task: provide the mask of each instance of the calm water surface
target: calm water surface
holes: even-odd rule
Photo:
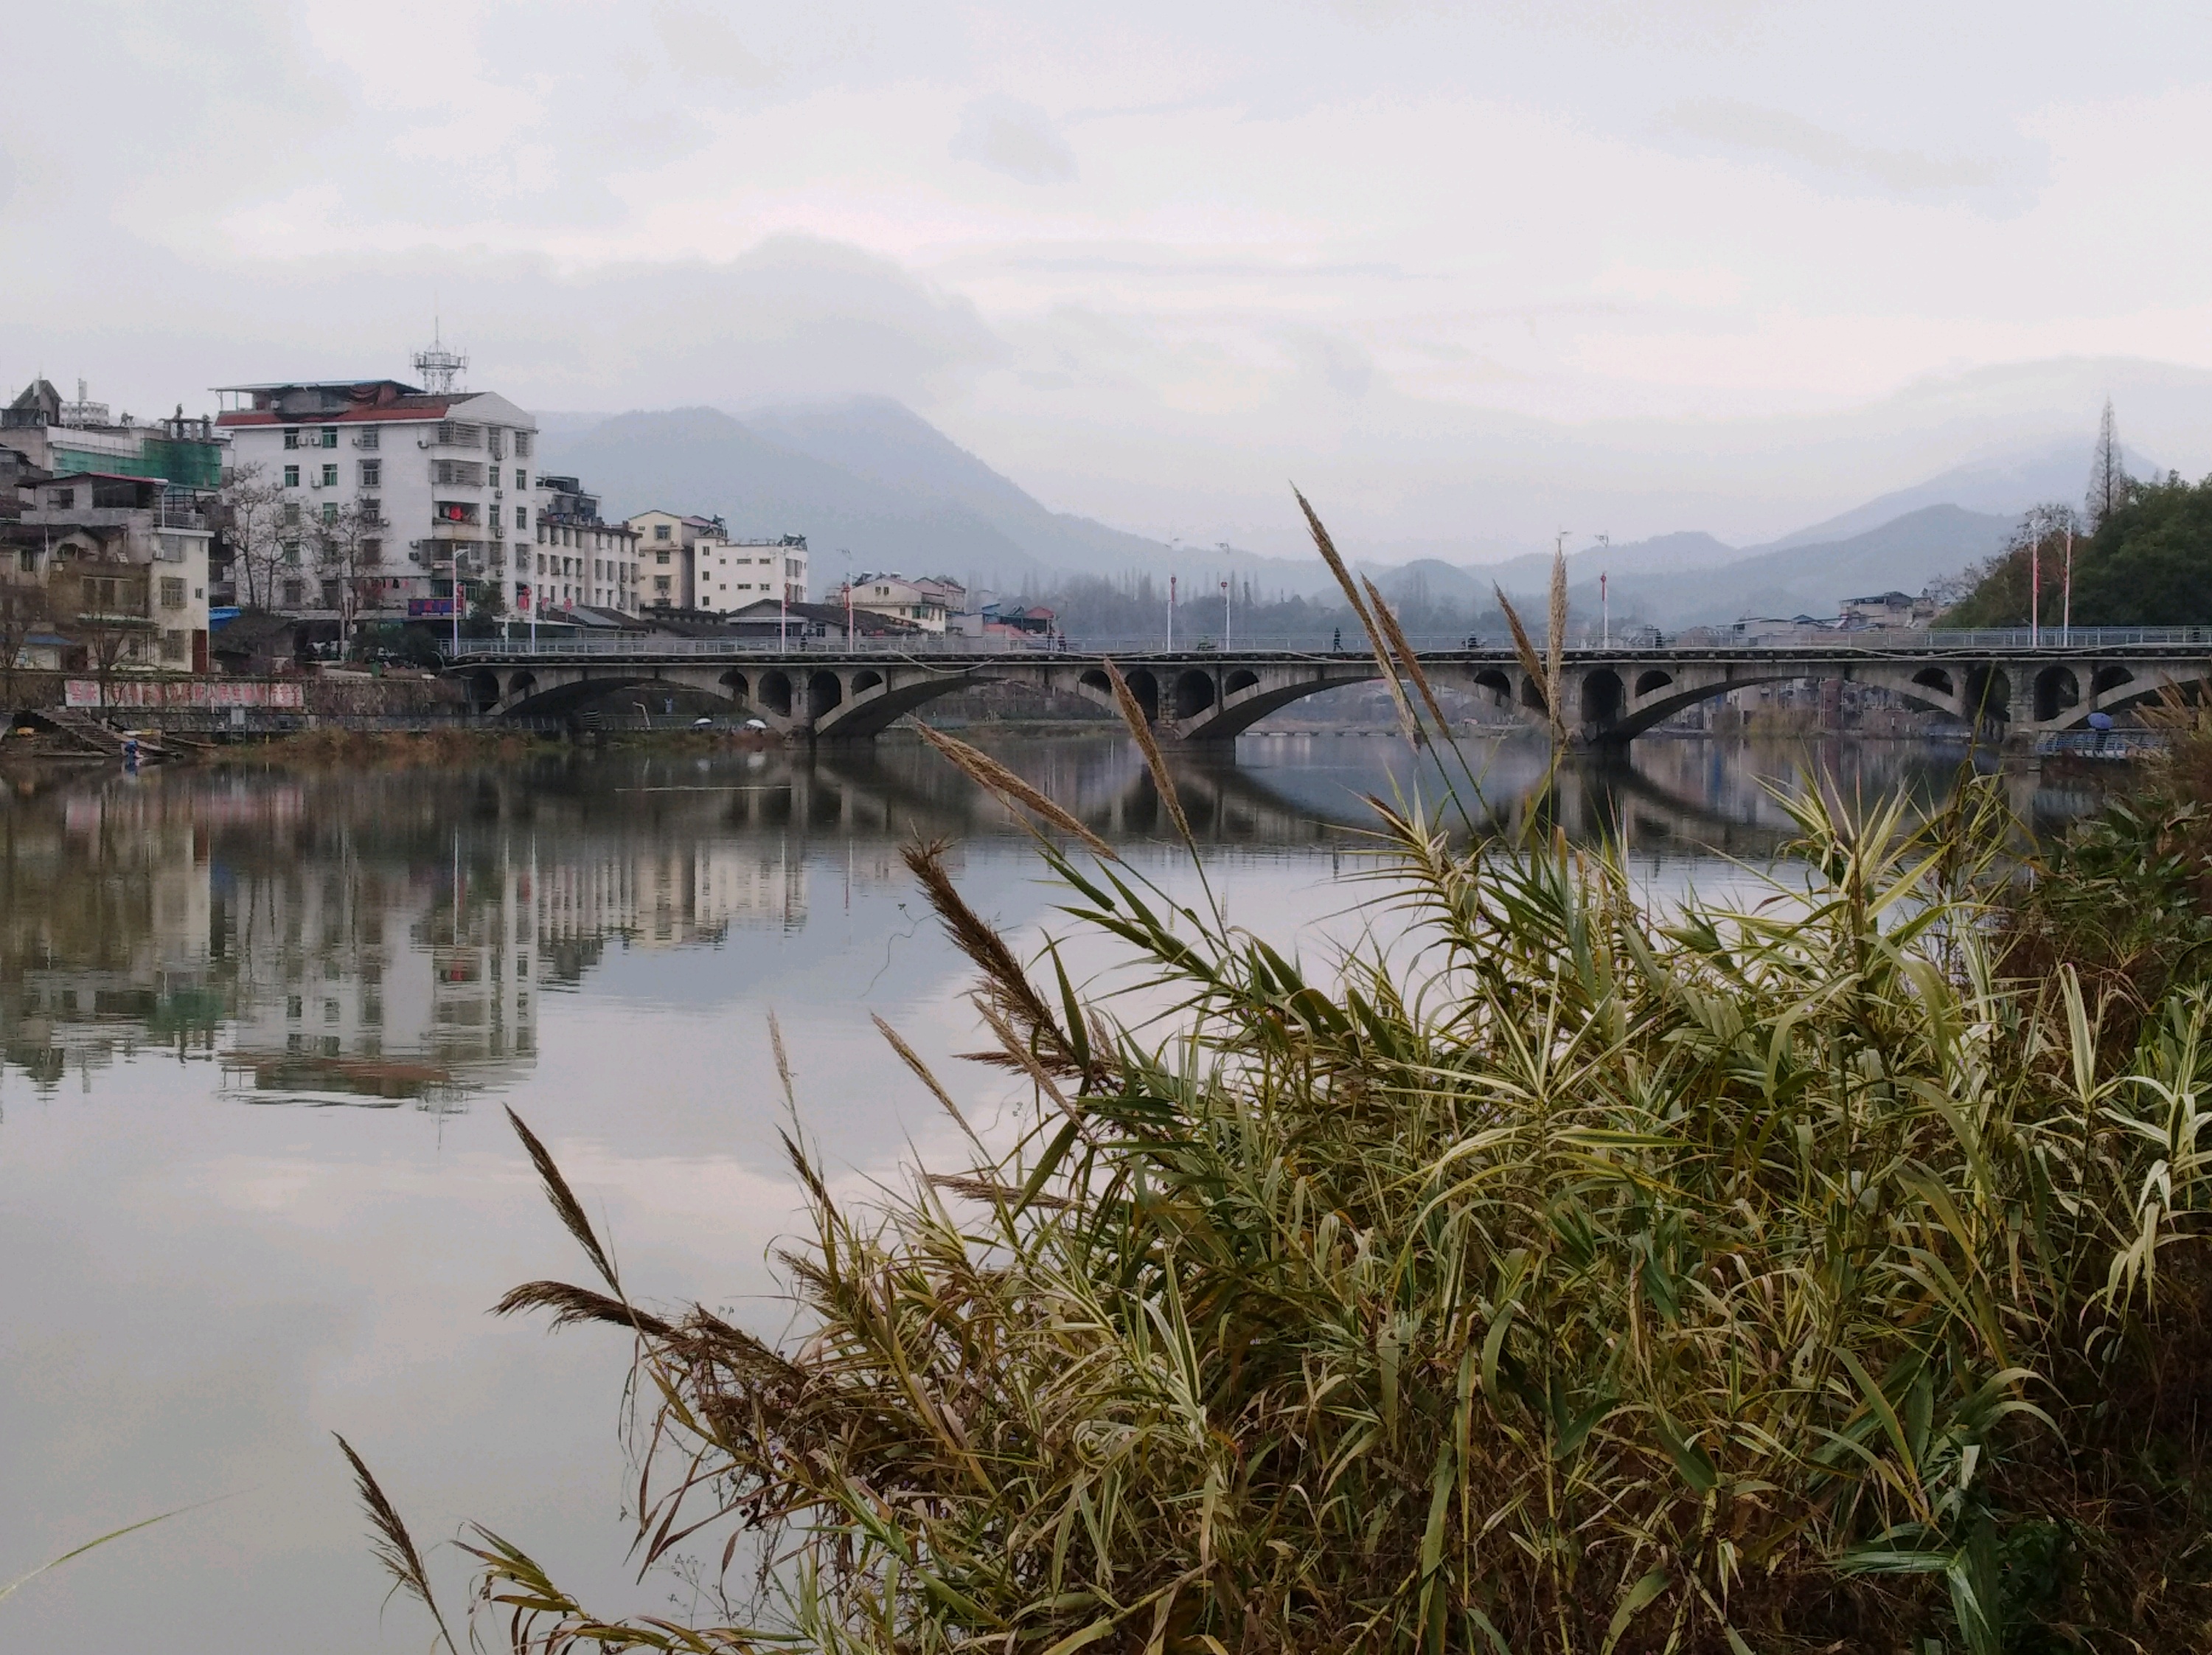
[[[550,1143],[643,1297],[708,1299],[772,1333],[782,1324],[764,1258],[795,1211],[765,1019],[778,1014],[794,1062],[801,1123],[849,1190],[952,1148],[933,1107],[868,1025],[878,1011],[934,1061],[975,1044],[965,969],[930,924],[896,854],[913,837],[952,839],[961,883],[979,910],[1034,938],[1054,897],[1004,815],[921,750],[887,741],[874,754],[578,757],[442,771],[74,773],[0,786],[0,1581],[101,1530],[170,1507],[228,1497],[70,1565],[0,1604],[0,1649],[374,1652],[422,1649],[417,1611],[382,1600],[329,1433],[341,1430],[367,1454],[425,1542],[477,1519],[528,1545],[606,1613],[667,1606],[672,1583],[623,1571],[623,1340],[492,1320],[485,1308],[517,1281],[580,1271],[503,1119],[511,1105]],[[1181,788],[1233,921],[1271,934],[1347,935],[1359,924],[1362,794],[1413,790],[1423,779],[1396,744],[1372,737],[1250,737],[1231,762],[1178,758]],[[1844,788],[1939,794],[1963,754],[1892,744],[1823,751],[1650,742],[1629,770],[1570,775],[1559,815],[1571,833],[1618,832],[1655,890],[1726,885],[1775,852],[1787,823],[1759,784],[1823,765]],[[1001,754],[1170,886],[1189,875],[1160,845],[1158,799],[1124,740],[1009,740]],[[1538,756],[1515,745],[1469,750],[1499,812],[1515,812]],[[2015,803],[2049,823],[2091,802],[2024,777]],[[989,1101],[1003,1086],[969,1069],[964,1089]]]

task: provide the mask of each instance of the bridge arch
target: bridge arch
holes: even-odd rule
[[[844,685],[836,673],[827,669],[816,671],[809,678],[807,683],[807,710],[809,719],[817,725],[845,699]]]
[[[1512,703],[1514,686],[1505,672],[1496,668],[1482,668],[1473,672],[1473,682],[1476,688],[1489,692],[1497,706],[1508,707]]]
[[[1171,712],[1175,721],[1182,721],[1195,718],[1215,703],[1218,696],[1212,674],[1199,669],[1188,669],[1176,675],[1172,686]]]
[[[2051,722],[2081,702],[2080,679],[2071,668],[2060,663],[2043,668],[2034,678],[2033,690],[2033,712],[2037,722]]]
[[[1373,664],[1348,660],[1330,663],[1325,676],[1319,672],[1270,685],[1255,673],[1251,683],[1190,715],[1170,720],[1165,727],[1170,733],[1187,742],[1231,740],[1269,715],[1303,698],[1327,691],[1382,676]]]
[[[748,701],[750,696],[750,686],[746,674],[733,668],[720,674],[718,681],[732,700],[741,704]]]
[[[886,672],[870,668],[854,674],[851,691],[813,715],[812,732],[818,738],[843,739],[872,737],[933,701],[998,675],[974,670],[934,671],[910,668]],[[823,671],[815,677],[835,678],[836,675]]]
[[[1610,667],[1599,667],[1583,674],[1579,698],[1583,721],[1588,727],[1602,728],[1616,721],[1625,709],[1626,693],[1620,675]]]
[[[1674,682],[1674,674],[1660,669],[1649,669],[1636,678],[1635,693],[1638,699],[1649,696],[1666,688]]]
[[[762,673],[758,689],[758,700],[764,709],[779,718],[787,719],[792,716],[793,707],[793,691],[790,673],[781,669],[775,669]]]

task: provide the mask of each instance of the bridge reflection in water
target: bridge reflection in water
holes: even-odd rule
[[[546,1001],[598,972],[607,951],[686,951],[796,937],[817,908],[849,902],[855,889],[908,891],[898,848],[916,839],[1007,840],[1022,831],[1003,809],[918,743],[896,739],[876,746],[698,755],[619,750],[429,771],[234,774],[183,769],[151,776],[32,780],[0,800],[0,1062],[47,1087],[154,1044],[221,1062],[241,1098],[446,1109],[534,1067]],[[1971,758],[1966,747],[1900,743],[1748,745],[1695,739],[1648,742],[1629,761],[1571,760],[1540,796],[1546,750],[1530,741],[1467,743],[1485,827],[1557,826],[1576,839],[1617,839],[1640,861],[1768,860],[1790,837],[1790,821],[1765,784],[1799,788],[1815,777],[1846,799],[1903,791],[1933,808]],[[1390,737],[1248,736],[1238,751],[1170,750],[1170,767],[1195,835],[1210,853],[1352,855],[1372,843],[1369,796],[1441,805],[1444,773]],[[1118,733],[1044,739],[976,736],[1111,843],[1170,842],[1168,815],[1133,745]],[[2045,831],[2094,802],[2019,775],[2008,782],[2021,815]]]

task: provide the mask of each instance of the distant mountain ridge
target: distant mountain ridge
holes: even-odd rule
[[[1171,546],[1077,515],[1054,512],[899,402],[863,397],[835,403],[772,406],[738,416],[714,408],[543,417],[541,449],[548,470],[577,473],[618,517],[654,507],[720,514],[741,537],[805,533],[813,549],[817,590],[833,586],[850,567],[945,574],[982,585],[1048,587],[1066,579],[1139,572],[1211,576],[1234,569],[1268,589],[1325,594],[1334,584],[1321,563]],[[1673,628],[1757,613],[1834,615],[1844,599],[1897,588],[1913,593],[1998,551],[2020,511],[2036,500],[2071,497],[2087,466],[2087,442],[2045,442],[1946,472],[1760,546],[1735,547],[1698,530],[1569,554],[1570,596],[1577,613],[1595,611],[1602,573],[1613,615]],[[1361,564],[1394,602],[1443,599],[1476,611],[1491,606],[1493,586],[1540,612],[1552,558],[1527,554],[1488,565],[1425,557],[1395,566]]]
[[[542,447],[547,469],[579,475],[611,516],[626,516],[655,507],[722,516],[738,536],[807,535],[820,587],[841,580],[847,553],[855,570],[891,569],[1000,585],[1135,569],[1169,573],[1188,563],[1191,555],[1078,515],[1054,512],[899,403],[879,398],[769,409],[738,417],[712,407],[634,412],[604,418],[565,415],[546,419]],[[1207,553],[1208,567],[1234,566],[1294,575],[1298,567],[1243,553]]]

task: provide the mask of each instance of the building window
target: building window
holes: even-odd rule
[[[289,502],[284,504],[283,510],[283,520],[286,526],[295,526],[301,521],[301,510],[299,503],[295,502]]]
[[[68,510],[74,508],[76,491],[73,488],[49,490],[48,503],[50,509]]]
[[[321,429],[319,446],[327,449],[333,449],[337,447],[338,433],[336,427],[325,427]]]
[[[189,633],[179,630],[168,630],[162,633],[160,642],[161,659],[166,662],[180,662],[189,660],[190,646]]]
[[[527,508],[517,507],[514,513],[514,525],[517,529],[527,529]]]
[[[321,487],[336,487],[338,482],[338,467],[335,465],[325,465],[321,467]]]
[[[358,508],[361,521],[366,526],[378,525],[383,521],[380,499],[372,496],[363,496],[359,500]]]
[[[526,490],[529,486],[527,471],[523,468],[516,468],[514,472],[514,488],[519,490]]]
[[[380,487],[381,475],[380,460],[362,460],[359,467],[361,485],[366,487]]]
[[[380,446],[380,432],[379,428],[369,427],[358,433],[355,440],[356,447],[366,451],[378,451]]]
[[[321,505],[321,520],[325,525],[335,525],[337,520],[338,510],[337,503],[333,502],[326,502]]]
[[[656,541],[667,541],[671,537],[671,529],[668,524],[656,524],[653,530],[653,537]]]
[[[368,538],[362,541],[360,550],[362,563],[374,564],[381,562],[382,553],[382,544],[380,538]]]
[[[185,608],[186,582],[181,578],[163,577],[160,583],[160,602],[164,609],[176,610]]]
[[[300,486],[300,467],[296,465],[287,465],[283,469],[283,484],[285,488],[295,488]]]
[[[285,450],[296,450],[300,446],[300,431],[296,429],[288,429],[283,431],[283,446]]]
[[[288,605],[296,607],[304,602],[305,585],[303,580],[291,579],[283,582],[283,600]]]
[[[514,456],[519,459],[528,459],[532,454],[532,434],[526,430],[519,430],[514,433]]]

